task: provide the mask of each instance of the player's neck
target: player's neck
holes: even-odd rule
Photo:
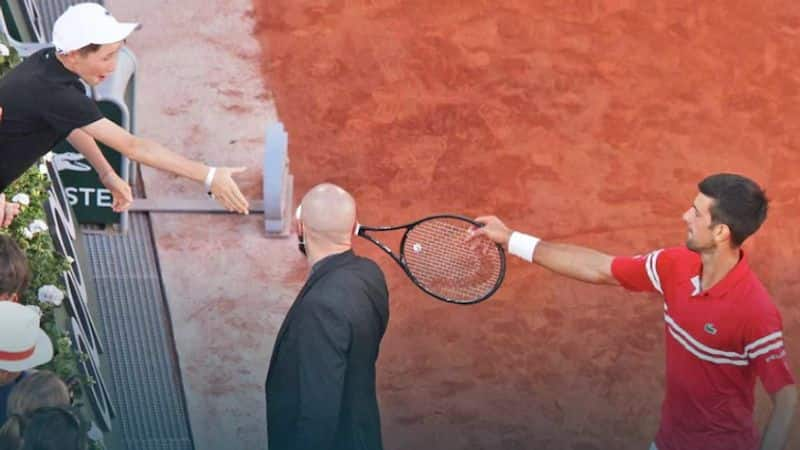
[[[740,251],[739,247],[733,248],[726,246],[726,248],[717,248],[711,251],[701,253],[702,265],[703,263],[702,271],[701,284],[703,291],[707,291],[722,280],[736,265],[740,258]]]

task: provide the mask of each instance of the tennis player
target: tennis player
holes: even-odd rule
[[[507,247],[510,253],[563,275],[590,283],[620,285],[629,290],[657,292],[663,296],[666,340],[666,391],[662,406],[660,426],[651,450],[784,450],[797,400],[795,381],[788,365],[780,315],[765,288],[750,268],[741,246],[745,239],[755,232],[767,217],[768,201],[762,189],[750,179],[735,174],[715,174],[698,183],[699,192],[683,217],[689,231],[685,246],[655,250],[643,256],[613,257],[595,250],[566,244],[547,242],[533,236],[511,230],[493,215],[475,219],[486,226],[473,231]],[[771,415],[762,440],[754,423],[754,391],[756,377],[760,380],[774,403]]]

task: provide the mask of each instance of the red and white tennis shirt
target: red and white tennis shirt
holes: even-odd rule
[[[659,450],[756,450],[759,446],[759,434],[753,418],[755,380],[758,375],[769,394],[795,382],[787,363],[783,339],[781,317],[764,287],[749,267],[743,253],[738,263],[721,281],[705,292],[701,292],[700,282],[702,267],[700,255],[683,247],[658,250],[643,256],[615,258],[612,264],[612,274],[627,289],[639,291],[657,291],[664,296],[666,347],[666,390],[656,444]]]

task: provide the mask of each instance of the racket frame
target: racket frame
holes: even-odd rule
[[[469,223],[476,227],[482,227],[483,225],[467,217],[453,214],[435,214],[403,225],[376,227],[366,226],[356,223],[355,235],[366,239],[376,245],[392,258],[403,270],[415,285],[427,294],[439,300],[449,303],[463,305],[469,305],[481,302],[492,296],[502,284],[506,271],[506,261],[505,252],[502,246],[495,243],[500,256],[500,272],[497,280],[492,289],[479,299],[468,301],[457,301],[444,297],[429,290],[416,278],[407,265],[404,251],[405,243],[410,232],[421,223],[436,219],[455,219]],[[391,250],[388,246],[376,238],[365,233],[372,231],[377,232],[393,231],[405,229],[399,248],[399,255]]]

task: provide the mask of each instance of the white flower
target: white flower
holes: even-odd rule
[[[24,228],[22,231],[23,236],[27,239],[30,239],[34,237],[34,235],[28,228]]]
[[[74,263],[74,259],[70,256],[66,256],[65,258],[68,264],[72,264]]]
[[[43,232],[48,230],[48,226],[44,221],[40,219],[36,219],[28,225],[28,229],[31,233],[36,234]]]
[[[18,193],[12,197],[12,202],[17,203],[24,206],[28,206],[30,203],[30,198],[27,194],[23,193]]]
[[[64,293],[57,287],[53,285],[46,285],[41,287],[38,291],[38,299],[40,302],[47,303],[51,304],[55,306],[60,306],[64,298]]]
[[[38,169],[40,174],[47,175],[48,173],[47,166],[44,164],[39,164]]]
[[[47,152],[43,157],[45,161],[52,162],[54,158],[54,154],[51,150],[50,152]]]
[[[2,44],[0,44],[0,56],[6,57],[10,55],[10,49],[6,46]]]

